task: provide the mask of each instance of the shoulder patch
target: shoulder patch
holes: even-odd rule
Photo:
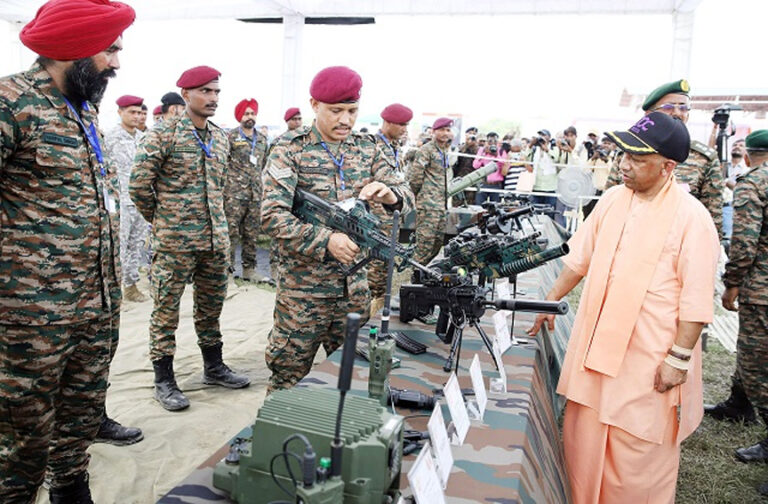
[[[691,150],[695,151],[704,156],[710,161],[714,161],[717,157],[717,152],[716,150],[701,142],[694,139],[691,143]]]

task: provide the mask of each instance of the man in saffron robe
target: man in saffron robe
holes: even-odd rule
[[[560,300],[585,277],[585,283],[557,390],[567,398],[563,435],[566,464],[574,503],[673,503],[679,463],[679,443],[694,431],[702,419],[701,347],[699,338],[702,326],[712,320],[714,281],[719,248],[717,231],[704,206],[677,185],[672,170],[689,156],[690,138],[683,122],[656,111],[641,119],[627,131],[606,133],[625,153],[621,165],[624,184],[605,192],[589,217],[569,241],[570,252],[564,259],[564,268],[546,299]],[[554,318],[540,314],[529,334],[536,334],[544,321],[553,329]]]

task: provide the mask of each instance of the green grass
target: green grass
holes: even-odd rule
[[[735,448],[749,446],[766,437],[766,427],[761,423],[750,426],[717,421],[705,417],[698,430],[683,443],[677,490],[677,504],[768,503],[768,498],[757,493],[757,487],[768,480],[768,464],[744,464],[735,460],[733,453]],[[716,403],[726,398],[729,392],[731,375],[735,365],[735,355],[728,352],[713,338],[709,338],[708,350],[704,355],[704,400],[708,403]]]

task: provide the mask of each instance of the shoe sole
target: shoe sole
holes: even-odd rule
[[[155,400],[160,403],[160,404],[165,410],[174,412],[177,411],[185,410],[185,409],[189,408],[190,404],[182,405],[184,406],[172,408],[165,405],[161,400],[156,397],[154,397]]]
[[[250,385],[250,381],[243,384],[238,384],[236,385],[221,381],[203,378],[202,382],[207,385],[216,385],[231,389],[239,389],[247,387]]]
[[[139,437],[122,440],[118,440],[110,438],[97,438],[93,441],[96,443],[110,444],[116,446],[126,446],[130,445],[135,444],[145,439],[142,433]]]

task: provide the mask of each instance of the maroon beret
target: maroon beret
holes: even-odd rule
[[[284,115],[284,121],[288,121],[289,120],[298,114],[300,114],[300,109],[296,107],[292,107],[288,109],[287,109]]]
[[[198,66],[189,69],[182,73],[182,74],[175,84],[180,88],[185,89],[193,89],[204,85],[212,81],[217,80],[221,74],[219,71],[211,67],[205,66]]]
[[[157,105],[153,110],[153,115],[157,115],[162,114],[162,105]]]
[[[362,78],[353,70],[344,66],[335,66],[323,69],[313,78],[310,88],[310,94],[315,100],[326,103],[357,102],[360,98],[360,90],[362,86]]]
[[[247,108],[251,108],[256,115],[258,112],[258,101],[252,98],[250,99],[243,99],[236,105],[234,113],[235,117],[238,122],[242,120],[243,115]]]
[[[117,107],[141,106],[143,103],[143,98],[131,95],[123,95],[116,100]]]
[[[54,60],[67,61],[91,57],[108,48],[135,19],[135,11],[129,6],[120,2],[111,2],[107,0],[50,0],[39,8],[34,19],[25,25],[20,34],[20,39],[23,44],[37,54]]]
[[[432,126],[432,129],[435,130],[445,127],[452,127],[453,125],[453,120],[449,118],[445,117],[441,117],[441,118],[436,119]]]
[[[403,105],[395,103],[385,107],[381,113],[381,118],[391,123],[402,124],[408,123],[413,118],[413,111],[409,108]]]

